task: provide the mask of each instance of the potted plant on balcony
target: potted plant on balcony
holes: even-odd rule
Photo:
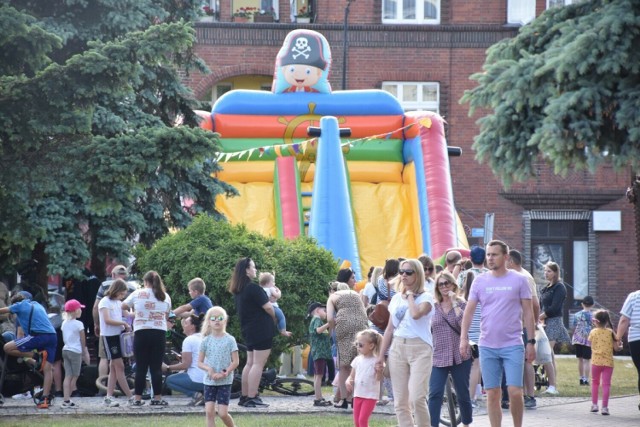
[[[254,13],[253,18],[254,22],[274,22],[275,20],[275,12],[273,8],[270,9],[272,10],[258,10]]]
[[[306,7],[308,6],[304,6],[299,9],[299,10],[296,16],[296,22],[299,23],[310,23],[312,15],[310,10]]]
[[[257,8],[253,7],[241,7],[234,12],[233,17],[234,22],[249,22],[249,21],[253,16]]]
[[[212,22],[215,20],[215,16],[216,12],[209,6],[207,5],[203,7],[202,12],[203,16],[200,17],[200,21],[203,22]]]

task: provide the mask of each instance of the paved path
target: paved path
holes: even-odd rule
[[[640,412],[638,408],[639,396],[611,398],[609,405],[611,416],[589,413],[590,401],[583,398],[543,397],[538,398],[538,409],[525,411],[524,427],[608,427],[612,426],[635,427],[640,426]],[[79,405],[78,409],[65,409],[60,406],[61,399],[57,399],[49,410],[37,410],[31,400],[23,400],[5,399],[4,405],[0,406],[0,426],[5,421],[18,419],[26,421],[31,425],[44,415],[68,415],[85,416],[127,414],[144,416],[153,413],[177,415],[202,413],[204,409],[187,406],[189,399],[182,396],[170,396],[166,398],[170,406],[158,410],[147,405],[139,409],[127,408],[125,399],[120,398],[123,408],[107,408],[102,405],[102,397],[86,397],[73,400]],[[262,399],[271,405],[267,408],[244,408],[237,406],[236,401],[232,401],[231,408],[232,413],[265,413],[265,426],[269,426],[268,413],[278,413],[297,414],[326,412],[343,413],[347,416],[351,416],[351,410],[312,407],[313,397],[303,397],[267,396]],[[376,407],[375,414],[378,419],[388,419],[390,427],[396,425],[392,406]],[[490,426],[485,407],[480,406],[474,416],[474,427]],[[503,427],[513,426],[510,415],[507,411],[503,411]]]

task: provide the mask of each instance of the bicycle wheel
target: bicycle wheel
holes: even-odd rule
[[[107,391],[108,375],[104,375],[106,376],[101,376],[96,379],[95,383],[101,395],[106,395]],[[119,384],[116,384],[116,387],[114,391],[114,396],[116,397],[125,395],[120,388]],[[134,390],[135,386],[134,379],[127,376],[126,379],[130,389]]]
[[[295,396],[309,396],[314,394],[314,383],[310,380],[294,378],[277,378],[269,385],[272,390],[284,395]]]
[[[453,378],[449,375],[445,388],[445,392],[443,399],[440,421],[441,424],[448,427],[457,427],[461,422],[461,416],[458,403],[457,402],[457,397],[453,383]]]

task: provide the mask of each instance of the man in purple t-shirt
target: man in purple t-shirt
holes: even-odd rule
[[[515,427],[522,427],[524,405],[522,388],[525,350],[522,341],[522,319],[524,319],[528,337],[534,337],[534,330],[532,308],[532,295],[525,276],[505,268],[508,257],[508,247],[503,241],[493,240],[486,246],[486,256],[489,272],[479,275],[473,283],[463,318],[461,334],[460,350],[463,355],[467,355],[470,349],[468,333],[472,318],[478,303],[482,306],[481,329],[479,342],[480,362],[483,380],[487,394],[489,419],[492,427],[500,426],[502,421],[501,398],[501,383],[503,368],[506,375],[512,418]],[[526,348],[526,361],[533,361],[535,357],[534,339],[529,339]]]

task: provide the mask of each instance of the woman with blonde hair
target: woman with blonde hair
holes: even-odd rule
[[[400,263],[398,288],[389,305],[390,319],[385,332],[377,364],[381,367],[384,363],[384,354],[391,344],[388,360],[394,395],[394,405],[399,427],[430,426],[430,419],[426,401],[432,366],[433,348],[433,338],[431,334],[431,322],[433,315],[433,298],[425,289],[424,265],[416,259],[406,259]]]
[[[338,379],[340,394],[343,399],[342,403],[334,406],[345,409],[352,404],[346,386],[346,381],[351,372],[351,363],[357,355],[357,350],[353,344],[357,333],[368,328],[368,320],[364,305],[358,293],[352,289],[355,284],[355,278],[352,271],[347,272],[345,268],[339,272],[338,277],[349,281],[337,285],[337,291],[329,296],[327,303],[327,320],[331,329],[335,329],[338,351],[338,362],[339,366]],[[343,289],[345,284],[348,289]]]
[[[457,281],[451,273],[445,270],[436,276],[435,302],[432,326],[434,345],[432,374],[430,378],[428,404],[431,417],[431,427],[438,427],[444,392],[449,373],[452,376],[463,425],[468,427],[472,422],[472,408],[469,393],[469,384],[472,361],[470,353],[464,356],[459,351],[462,318],[467,303],[458,293],[459,289]]]

